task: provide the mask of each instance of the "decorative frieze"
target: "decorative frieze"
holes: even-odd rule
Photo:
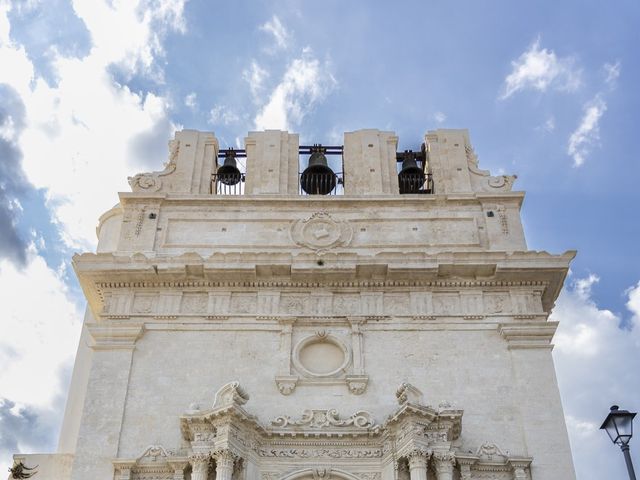
[[[285,289],[275,290],[246,289],[242,291],[202,290],[198,291],[161,289],[150,292],[146,289],[116,288],[105,288],[102,318],[121,319],[136,317],[149,317],[167,319],[181,317],[220,318],[232,316],[254,316],[264,318],[288,316],[299,317],[379,317],[383,318],[410,317],[417,320],[458,317],[469,320],[479,320],[496,317],[500,319],[511,318],[515,320],[547,319],[542,307],[541,290],[534,288],[523,288],[506,293],[460,287],[457,291],[445,290],[425,290],[421,288],[394,288],[389,291],[372,291],[367,287],[354,284],[361,292],[341,293],[326,290],[318,291],[314,290],[289,292]]]

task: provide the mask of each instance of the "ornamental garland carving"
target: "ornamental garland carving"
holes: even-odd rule
[[[382,449],[378,448],[365,449],[351,448],[339,448],[335,449],[325,448],[316,449],[308,448],[280,448],[276,449],[259,449],[257,454],[261,457],[292,458],[346,458],[353,459],[380,458],[383,456]]]
[[[285,428],[290,427],[307,427],[317,429],[328,427],[354,427],[364,429],[371,429],[377,427],[370,413],[366,411],[358,411],[346,419],[341,419],[336,409],[323,410],[317,409],[304,410],[302,417],[297,420],[293,420],[288,416],[280,416],[271,421],[271,425],[275,427]]]
[[[347,222],[341,221],[337,221],[330,215],[326,212],[316,212],[309,218],[305,220],[298,220],[292,224],[290,231],[292,241],[298,245],[314,250],[317,254],[322,255],[335,248],[342,246],[347,246],[351,241],[353,234],[353,229]]]

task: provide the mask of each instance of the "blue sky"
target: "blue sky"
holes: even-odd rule
[[[175,0],[28,0],[13,2],[0,1],[0,288],[5,299],[0,305],[0,466],[8,464],[10,451],[54,451],[83,310],[83,300],[68,261],[73,252],[94,249],[97,217],[117,202],[116,192],[128,190],[126,177],[145,170],[157,170],[167,158],[166,142],[177,128],[214,130],[223,146],[239,146],[249,129],[280,128],[300,133],[303,141],[341,144],[343,132],[366,127],[396,131],[402,148],[418,148],[427,129],[468,128],[482,167],[497,173],[518,173],[515,189],[528,191],[522,213],[530,249],[559,253],[569,248],[579,251],[553,317],[561,322],[554,353],[579,479],[623,478],[623,459],[597,428],[611,403],[640,410],[640,259],[637,248],[639,236],[640,168],[635,145],[640,108],[639,5],[635,1],[498,2],[254,1],[214,2]],[[639,447],[631,448],[640,468]]]

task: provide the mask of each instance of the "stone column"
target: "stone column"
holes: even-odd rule
[[[428,474],[427,465],[430,453],[420,450],[415,450],[408,455],[408,459],[410,474],[410,480],[428,480]]]
[[[214,453],[214,457],[216,461],[216,480],[231,480],[232,476],[235,458],[233,454],[228,450],[221,450]]]
[[[208,480],[208,471],[209,467],[210,455],[203,453],[197,453],[189,456],[189,462],[192,467],[192,480]]]
[[[434,453],[433,456],[435,463],[435,468],[436,472],[437,480],[453,480],[453,473],[455,461],[455,457],[449,452],[442,453]]]

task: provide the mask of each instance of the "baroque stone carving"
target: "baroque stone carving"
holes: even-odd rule
[[[423,395],[421,391],[412,385],[404,381],[398,388],[395,394],[399,404],[409,403],[422,404],[423,400]]]
[[[285,395],[289,395],[295,390],[298,380],[299,380],[298,376],[292,375],[290,376],[284,375],[280,376],[276,376],[275,380],[278,388],[281,394]]]
[[[481,459],[489,461],[499,461],[501,462],[508,458],[508,452],[504,452],[494,443],[489,442],[485,442],[477,449],[476,455]]]
[[[162,177],[166,176],[174,172],[177,166],[176,162],[179,149],[180,142],[176,139],[169,141],[169,159],[165,166],[164,171],[140,173],[132,177],[128,177],[128,182],[131,187],[133,192],[156,192],[160,190],[162,186]]]
[[[346,382],[350,392],[355,395],[359,395],[363,394],[366,390],[368,383],[369,379],[367,375],[346,375]]]
[[[317,254],[321,255],[337,247],[346,246],[350,243],[354,232],[348,223],[341,221],[337,221],[325,212],[316,212],[309,218],[305,220],[298,220],[292,224],[290,231],[292,241],[298,245],[314,250]]]
[[[356,459],[377,458],[381,458],[383,455],[382,449],[378,448],[361,449],[361,448],[294,448],[278,448],[276,449],[259,449],[258,454],[261,457],[292,458],[330,458],[334,459],[341,458]]]
[[[368,429],[375,428],[376,425],[370,413],[366,411],[359,411],[345,419],[341,419],[338,413],[335,409],[323,410],[317,408],[312,410],[305,410],[301,418],[297,420],[293,420],[288,416],[280,416],[271,421],[272,426],[284,428],[302,426],[314,429],[319,429],[327,427],[355,427],[363,429]]]
[[[469,145],[465,145],[465,151],[469,170],[472,174],[471,179],[475,187],[481,191],[511,191],[513,184],[517,178],[517,175],[507,175],[491,176],[489,171],[480,169],[478,167],[478,158],[474,151],[473,147]]]
[[[245,404],[249,400],[249,396],[242,388],[236,380],[227,384],[220,388],[216,393],[213,408],[224,407],[234,405],[240,406]]]

